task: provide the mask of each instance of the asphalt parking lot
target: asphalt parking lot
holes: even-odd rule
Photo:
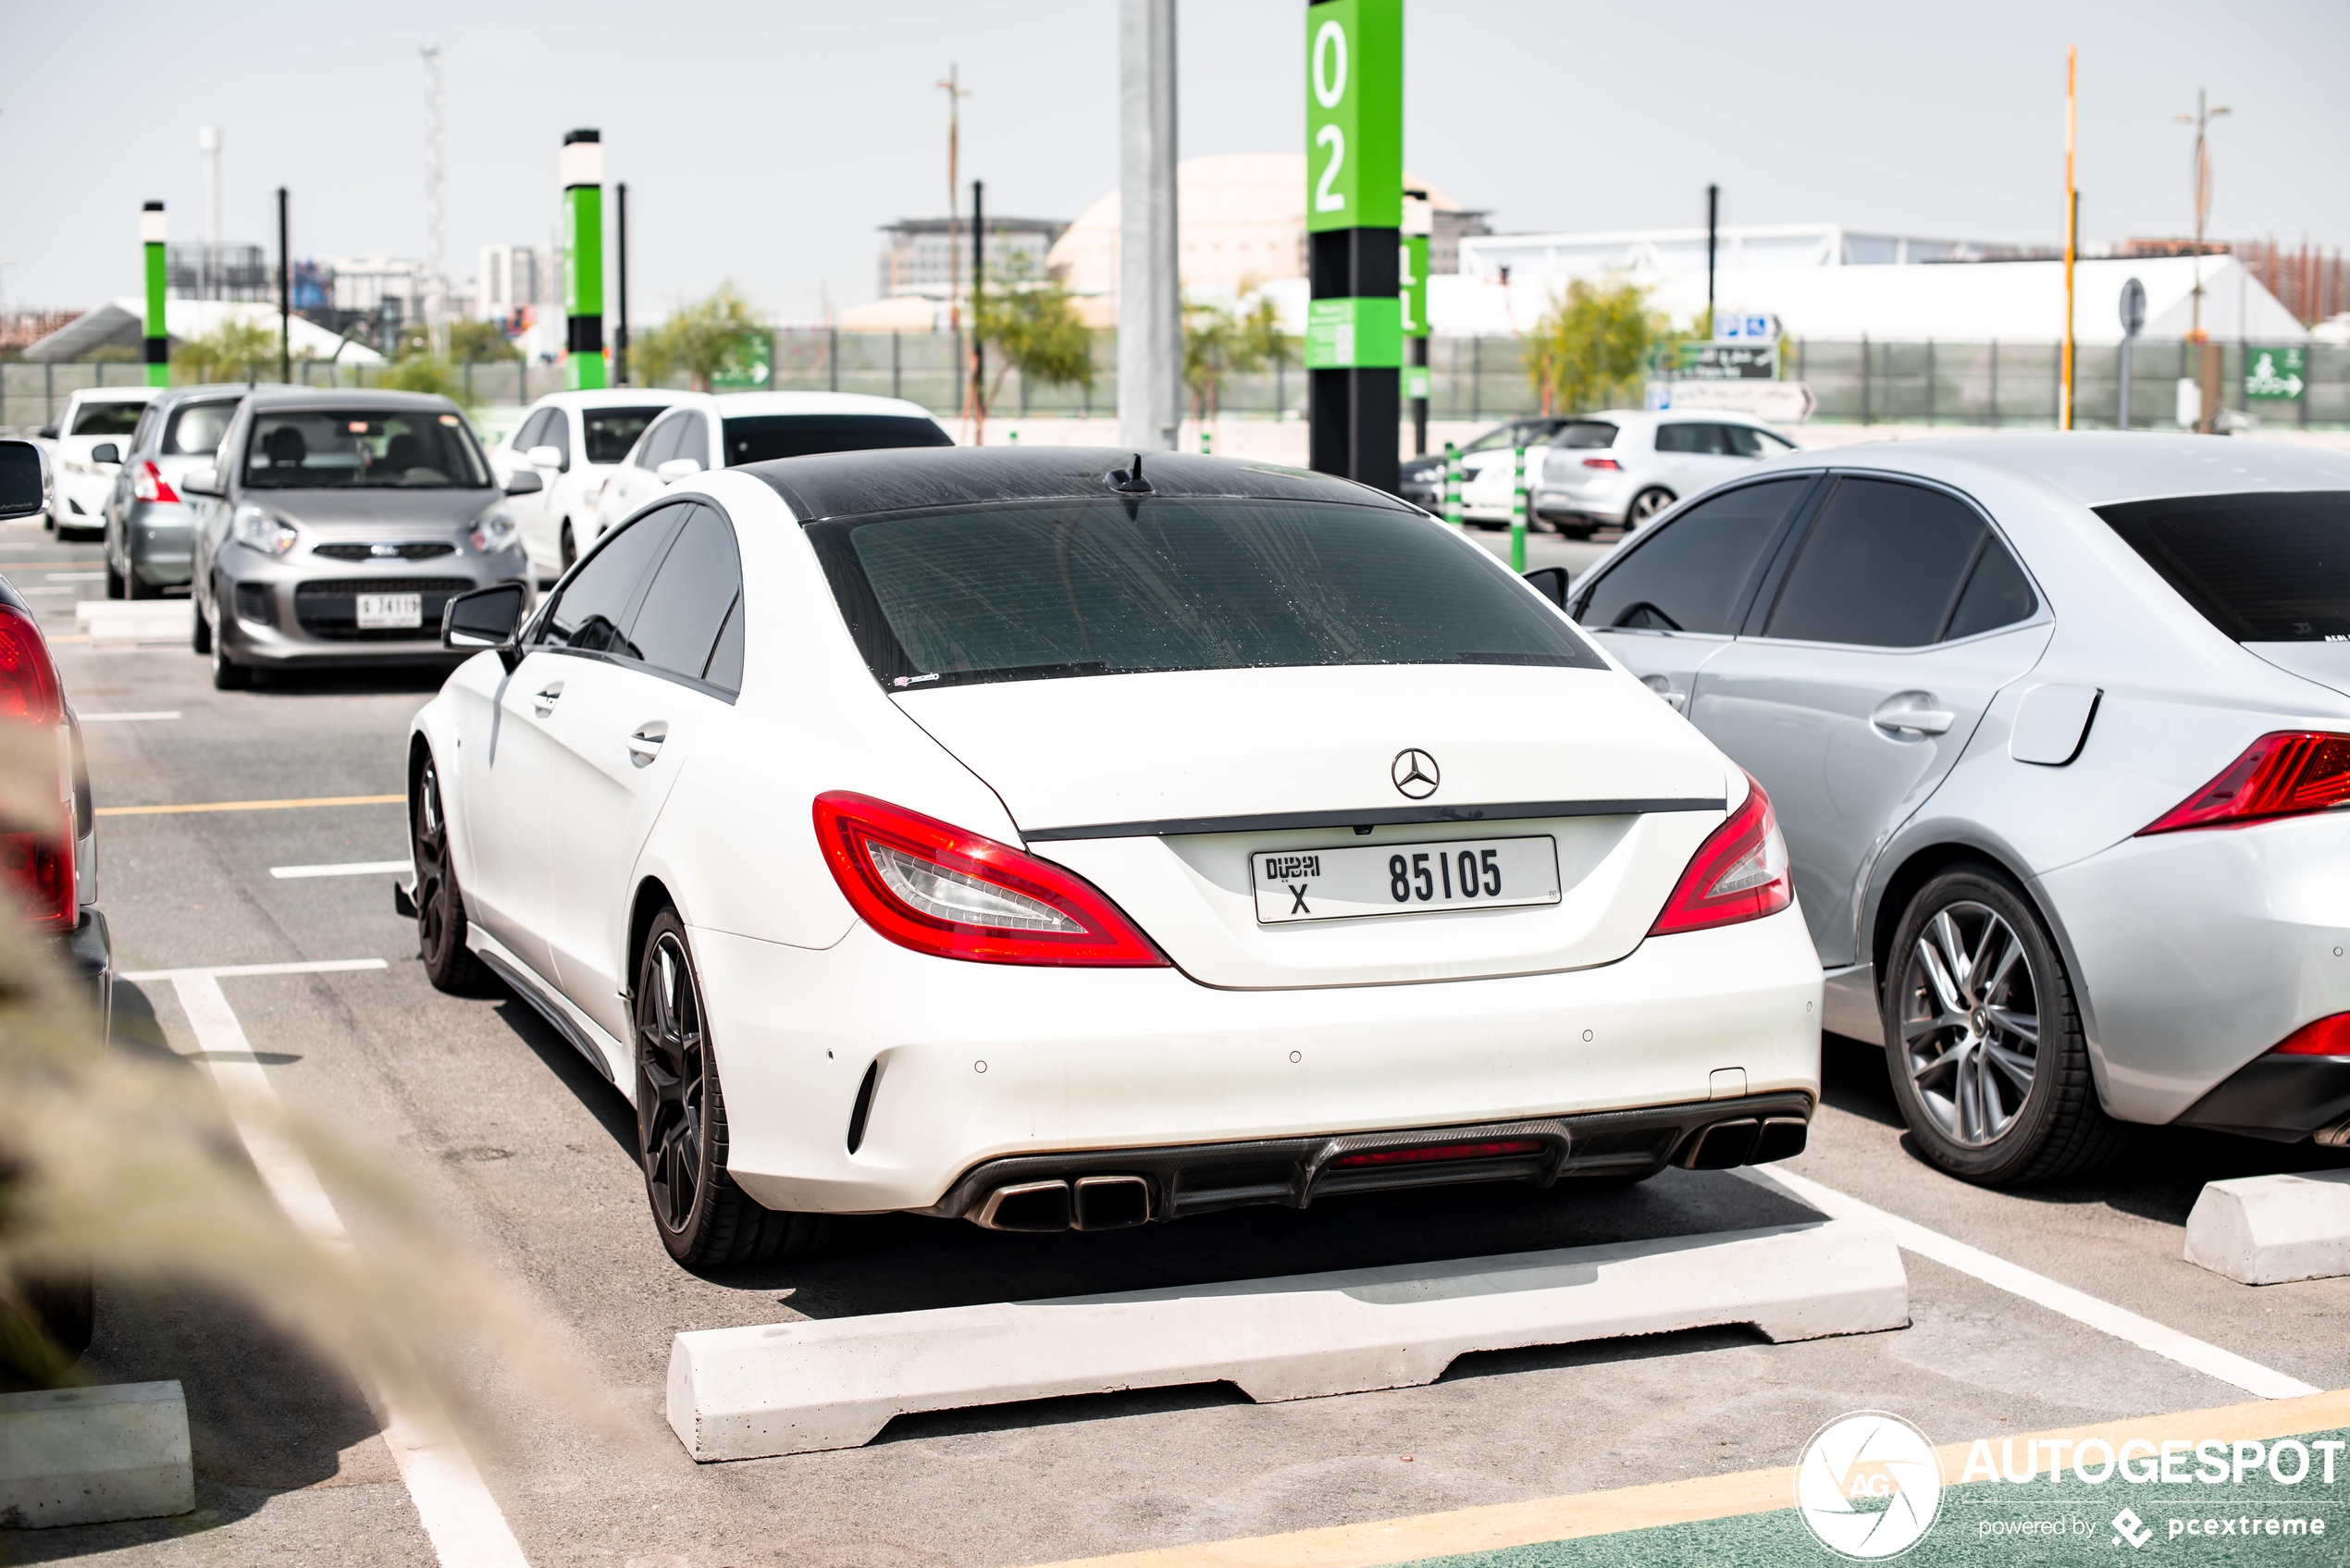
[[[529,1562],[677,1568],[997,1568],[1194,1545],[1786,1467],[1822,1422],[1857,1409],[1898,1412],[1939,1444],[2245,1403],[2247,1389],[1912,1250],[1909,1328],[1777,1346],[1736,1328],[1467,1357],[1429,1388],[1257,1406],[1225,1386],[1068,1399],[901,1419],[862,1449],[697,1467],[663,1422],[663,1383],[675,1331],[1251,1278],[1789,1224],[1815,1212],[1759,1176],[1679,1170],[1612,1194],[1474,1187],[1231,1213],[1117,1233],[1020,1237],[904,1215],[853,1223],[845,1248],[819,1261],[699,1278],[674,1266],[649,1229],[625,1102],[512,994],[449,997],[427,984],[384,873],[278,878],[272,869],[402,860],[408,851],[400,804],[102,815],[99,874],[122,971],[379,958],[383,969],[224,979],[222,988],[278,1093],[390,1164],[457,1236],[526,1289],[568,1340],[580,1386],[618,1414],[603,1425],[484,1365],[474,1372],[481,1472]],[[2350,1157],[2194,1133],[2143,1132],[2125,1159],[2088,1182],[2029,1192],[1989,1192],[1943,1179],[1908,1153],[1879,1051],[1831,1037],[1824,1045],[1826,1100],[1794,1173],[2318,1390],[2350,1387],[2350,1279],[2247,1289],[2183,1262],[2183,1222],[2205,1180],[2350,1161]],[[199,1512],[183,1519],[17,1534],[6,1545],[22,1559],[155,1564],[334,1561],[352,1568],[450,1561],[426,1536],[362,1392],[240,1306],[170,1291],[105,1289],[88,1372],[96,1382],[181,1378],[194,1432]],[[398,796],[407,719],[439,685],[433,674],[317,675],[220,694],[184,648],[99,649],[71,639],[74,599],[95,595],[96,555],[21,525],[0,528],[0,570],[40,607],[86,729],[100,809]],[[120,1048],[197,1048],[171,984],[124,982],[117,995]],[[1581,567],[1605,549],[1537,537],[1528,563]],[[1307,1560],[1274,1549],[1228,1561]]]

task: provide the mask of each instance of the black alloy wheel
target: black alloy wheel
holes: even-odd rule
[[[1897,931],[1884,975],[1881,1011],[1893,1089],[1918,1151],[1929,1163],[1962,1179],[1993,1186],[2051,1181],[2085,1173],[2120,1152],[2127,1131],[2100,1106],[2071,982],[2044,922],[2015,884],[1988,866],[1965,865],[1936,875],[1914,895]]]
[[[447,822],[434,759],[426,755],[412,805],[412,856],[420,957],[431,983],[441,992],[468,994],[479,987],[484,971],[466,944],[467,920],[462,893],[451,860]]]
[[[703,1268],[771,1262],[810,1255],[829,1240],[834,1224],[825,1216],[766,1210],[742,1191],[726,1172],[727,1125],[724,1096],[705,1020],[699,981],[685,928],[674,910],[662,909],[648,932],[638,967],[635,1001],[638,1147],[655,1227],[673,1259],[690,1268]]]

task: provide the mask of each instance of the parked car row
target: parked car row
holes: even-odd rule
[[[1762,421],[1729,413],[1615,409],[1566,417],[1519,419],[1496,426],[1460,450],[1462,519],[1472,526],[1496,527],[1511,522],[1518,475],[1515,449],[1527,448],[1524,481],[1529,499],[1528,522],[1584,538],[1602,527],[1634,530],[1679,500],[1744,472],[1761,460],[1792,451],[1794,444]],[[1428,456],[1404,464],[1400,494],[1431,512],[1441,511],[1444,458]]]

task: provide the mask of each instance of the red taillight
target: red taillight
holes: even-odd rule
[[[2270,1050],[2270,1055],[2350,1057],[2350,1013],[2340,1013],[2314,1020],[2301,1027]]]
[[[2157,821],[2141,830],[2139,836],[2195,828],[2229,825],[2331,809],[2350,803],[2350,735],[2322,732],[2277,732],[2260,737],[2219,775]]]
[[[1620,471],[1621,465],[1618,461],[1609,458],[1595,458],[1582,459],[1582,464],[1585,468],[1611,471]]]
[[[1010,846],[873,798],[847,792],[828,792],[813,802],[816,833],[835,878],[859,915],[884,937],[919,952],[966,960],[1011,964],[1107,967],[1166,966],[1167,960],[1107,898],[1080,877]]]
[[[14,733],[6,743],[22,747],[40,772],[28,772],[27,777],[40,780],[29,799],[0,805],[0,877],[16,889],[19,916],[49,929],[72,930],[80,912],[75,873],[72,747],[57,674],[35,623],[19,611],[0,605],[0,727]],[[54,786],[48,782],[54,757]]]
[[[132,488],[135,499],[142,502],[161,502],[177,503],[181,500],[161,474],[156,464],[151,460],[142,462],[134,472]]]
[[[1743,804],[1701,845],[1650,931],[1651,936],[1702,930],[1761,918],[1782,911],[1792,903],[1793,892],[1786,846],[1765,792],[1749,774],[1750,792]]]
[[[1355,1168],[1486,1159],[1538,1154],[1545,1147],[1540,1141],[1531,1139],[1510,1139],[1366,1152],[1342,1156],[1332,1162],[1332,1168]]]

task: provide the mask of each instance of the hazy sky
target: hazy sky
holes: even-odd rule
[[[640,320],[731,278],[779,318],[872,298],[881,223],[944,211],[944,101],[932,84],[959,61],[964,84],[963,172],[986,179],[991,211],[1070,219],[1116,180],[1116,0],[893,0],[535,4],[415,0],[393,8],[250,3],[64,5],[13,0],[0,73],[0,286],[6,302],[75,307],[136,290],[139,203],[167,200],[176,238],[200,235],[199,124],[223,128],[224,238],[274,243],[273,188],[292,189],[295,254],[424,253],[422,43],[444,49],[448,270],[462,281],[486,242],[544,242],[553,222],[560,135],[574,125],[602,129],[612,178],[631,183],[634,310]],[[1410,167],[1511,231],[1701,223],[1705,182],[1722,183],[1725,222],[1833,221],[1945,237],[2051,241],[2060,237],[2063,48],[2082,46],[2081,176],[2085,239],[2188,230],[2190,131],[2171,122],[2204,85],[2236,112],[2217,126],[2214,233],[2350,246],[2350,4],[2331,3],[1846,5],[1412,0],[1407,15],[1406,151]],[[1304,7],[1293,0],[1179,0],[1181,144],[1186,154],[1301,147]]]

